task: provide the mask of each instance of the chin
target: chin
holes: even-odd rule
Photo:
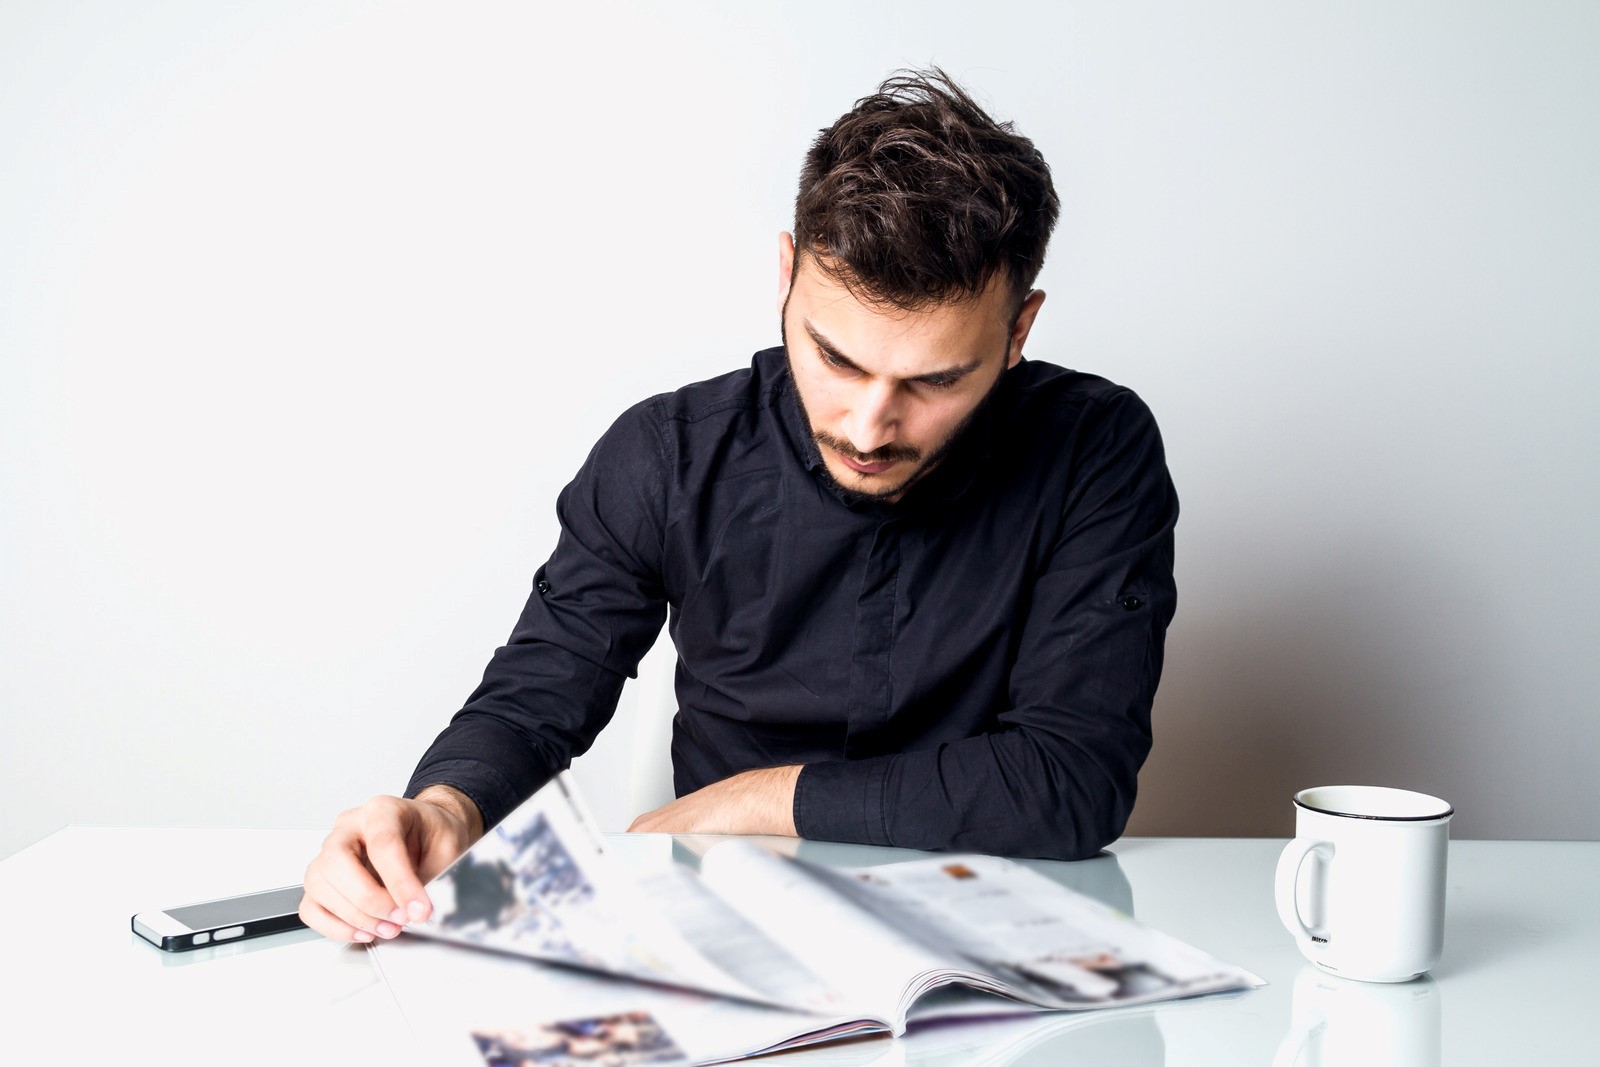
[[[840,471],[824,465],[835,485],[846,492],[864,500],[887,501],[891,502],[908,488],[921,472],[919,468],[905,475],[891,478],[884,475],[863,475],[842,464]]]

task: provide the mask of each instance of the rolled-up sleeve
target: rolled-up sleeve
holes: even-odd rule
[[[496,650],[479,685],[422,757],[405,792],[410,797],[431,784],[447,784],[460,790],[478,805],[486,826],[493,825],[589,747],[614,713],[622,686],[660,631],[668,607],[660,576],[663,537],[665,449],[653,399],[626,411],[594,447],[576,478],[561,492],[556,507],[561,530],[552,556],[536,573],[531,594],[507,643]]]
[[[1165,632],[1174,614],[1173,541],[1178,505],[1155,420],[1137,395],[1121,390],[1095,402],[1082,418],[1058,474],[1072,480],[1051,550],[1032,580],[1008,688],[1009,703],[991,731],[911,752],[807,764],[797,782],[793,813],[800,836],[927,849],[958,849],[1008,855],[1070,859],[1090,856],[1121,834],[1134,804],[1138,772],[1151,748],[1150,712],[1162,667]]]

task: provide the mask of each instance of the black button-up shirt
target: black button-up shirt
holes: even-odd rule
[[[945,460],[894,504],[852,499],[834,488],[800,410],[782,347],[756,353],[751,367],[647,400],[626,412],[601,439],[557,503],[561,535],[507,644],[496,651],[481,684],[422,758],[407,792],[446,782],[470,796],[491,826],[593,742],[665,618],[678,653],[672,757],[679,796],[746,769],[802,763],[793,808],[798,833],[807,838],[1056,858],[1089,856],[1123,831],[1150,742],[1150,712],[1175,599],[1172,569],[1177,502],[1153,416],[1133,392],[1093,376],[1026,359],[1010,369]]]

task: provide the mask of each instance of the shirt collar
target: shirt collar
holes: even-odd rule
[[[789,368],[785,349],[781,346],[767,351],[776,355],[776,366],[772,371],[775,406],[785,438],[807,471],[815,472],[824,466],[818,445],[810,434],[807,420],[801,407]]]

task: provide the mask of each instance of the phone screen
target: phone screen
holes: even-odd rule
[[[250,920],[297,913],[303,892],[303,887],[296,886],[232,898],[195,904],[166,910],[165,914],[195,931],[237,924]]]

